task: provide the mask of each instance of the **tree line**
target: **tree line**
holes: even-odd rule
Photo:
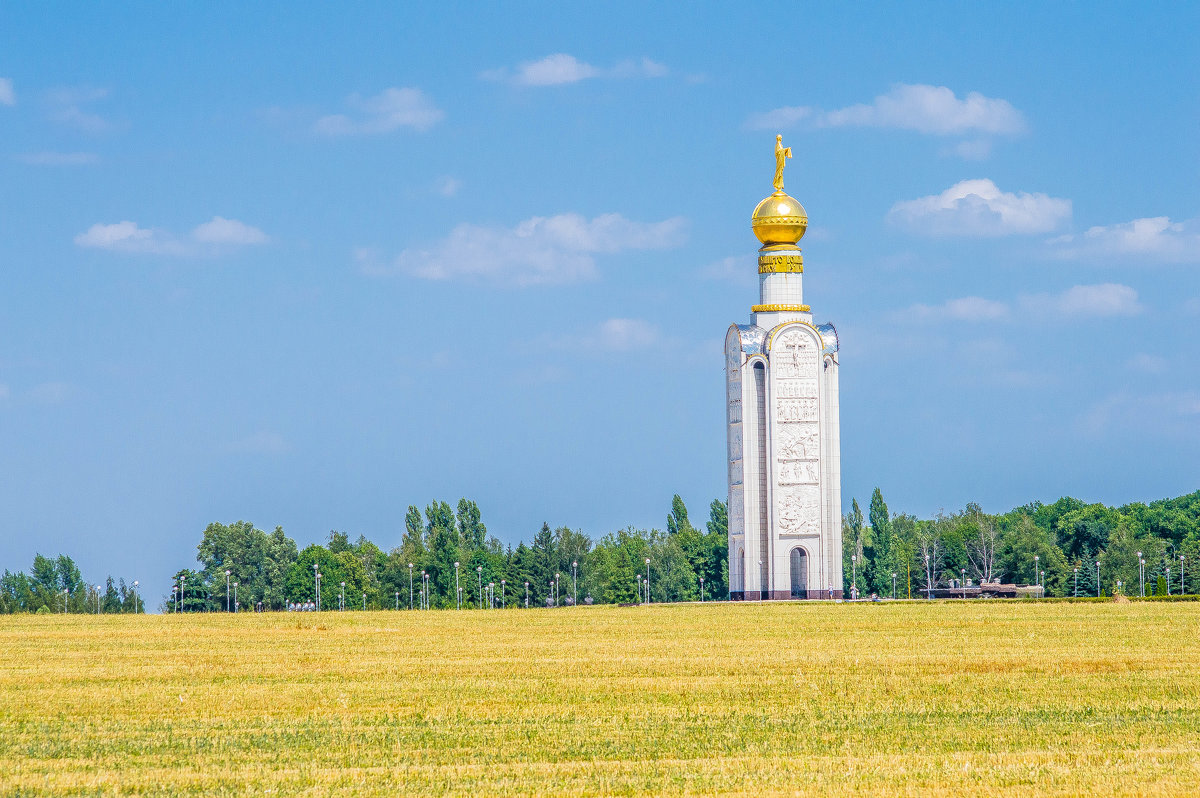
[[[843,520],[844,587],[848,595],[855,578],[860,595],[891,596],[894,577],[898,597],[920,597],[921,591],[954,586],[967,579],[1045,586],[1046,596],[1111,595],[1120,581],[1124,593],[1137,593],[1144,577],[1147,595],[1200,593],[1200,491],[1176,498],[1112,507],[1065,497],[1051,504],[1031,503],[997,515],[984,513],[978,504],[968,504],[964,510],[923,520],[902,513],[890,514],[878,487],[871,498],[865,519],[856,499]]]
[[[649,598],[656,602],[698,600],[724,600],[728,598],[727,515],[725,503],[714,499],[702,528],[692,524],[683,500],[675,495],[663,530],[626,528],[594,540],[582,531],[543,524],[529,542],[507,547],[488,532],[476,502],[463,498],[454,507],[443,501],[408,508],[400,544],[387,552],[365,537],[331,531],[326,542],[299,548],[280,526],[268,533],[247,522],[208,524],[197,547],[197,568],[180,569],[172,577],[176,591],[155,602],[162,611],[221,611],[235,599],[241,607],[277,610],[316,599],[316,573],[321,573],[321,607],[335,609],[344,596],[346,608],[456,607],[460,596],[464,606],[525,606],[541,606],[551,602],[631,603],[643,599],[649,559]],[[1130,593],[1139,583],[1140,558],[1148,593],[1200,593],[1200,491],[1174,499],[1112,507],[1065,497],[1051,504],[1031,503],[995,516],[975,505],[927,519],[890,511],[877,487],[864,516],[856,499],[843,519],[844,591],[891,596],[894,578],[897,597],[918,597],[929,588],[948,588],[962,579],[1044,584],[1048,596],[1111,594],[1120,580]],[[36,555],[30,573],[5,571],[0,578],[0,612],[145,612],[144,599],[122,579],[88,583],[71,557]]]

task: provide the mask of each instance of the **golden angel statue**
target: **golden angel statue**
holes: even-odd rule
[[[776,139],[775,152],[776,166],[773,184],[776,191],[782,191],[784,186],[783,177],[783,173],[785,165],[785,160],[792,158],[792,149],[789,147],[786,148],[782,146],[782,136],[777,134]]]

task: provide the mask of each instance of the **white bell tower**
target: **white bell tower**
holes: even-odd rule
[[[775,193],[758,203],[751,224],[761,244],[758,257],[760,303],[752,306],[750,325],[731,325],[726,336],[725,355],[727,394],[729,559],[730,599],[737,600],[842,598],[841,539],[840,436],[837,333],[832,324],[814,325],[809,306],[802,303],[803,258],[798,244],[807,227],[807,215],[802,205],[783,191],[783,167],[791,152],[777,135]]]

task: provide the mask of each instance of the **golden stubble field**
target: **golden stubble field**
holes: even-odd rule
[[[532,610],[168,616],[8,616],[0,618],[0,795],[257,794],[363,795],[670,794],[959,795],[1004,789],[1013,795],[1200,795],[1200,604],[1026,603],[722,604]]]

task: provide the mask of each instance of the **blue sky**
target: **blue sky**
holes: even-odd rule
[[[749,212],[770,190],[774,133],[795,149],[786,188],[808,208],[806,301],[842,332],[843,496],[864,501],[877,484],[894,510],[926,515],[977,500],[990,512],[1066,494],[1115,504],[1191,492],[1200,479],[1200,46],[1200,9],[1190,4],[913,4],[845,9],[807,5],[528,5],[64,4],[7,5],[0,18],[0,566],[26,568],[35,551],[74,554],[91,579],[110,572],[167,592],[170,571],[191,563],[201,530],[212,520],[281,524],[303,546],[337,529],[398,545],[406,506],[472,496],[501,540],[528,539],[544,520],[601,535],[627,525],[660,526],[676,491],[698,519],[725,490],[721,340],[729,322],[746,322],[758,289]]]

